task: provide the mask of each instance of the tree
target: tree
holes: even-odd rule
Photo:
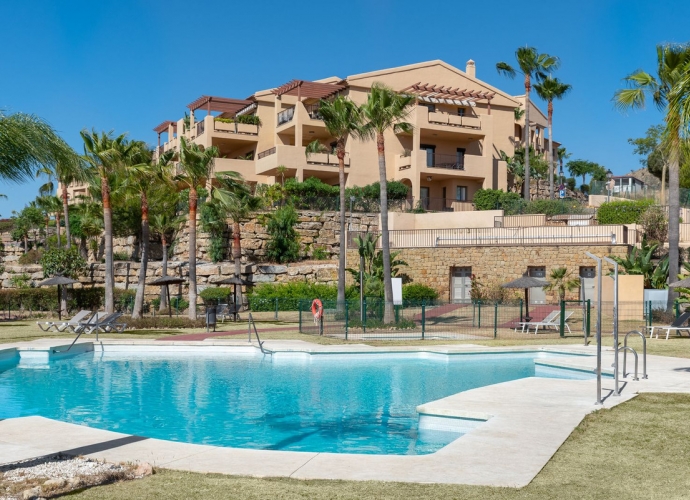
[[[411,132],[413,126],[405,121],[410,111],[414,98],[409,95],[400,94],[380,83],[374,82],[365,102],[361,107],[362,118],[363,124],[360,131],[361,137],[376,140],[380,181],[380,195],[381,229],[384,275],[384,298],[385,304],[384,323],[392,323],[394,311],[393,305],[390,260],[390,247],[388,227],[387,171],[386,170],[384,133],[390,130],[397,132]]]
[[[252,195],[249,186],[243,182],[241,175],[235,172],[224,172],[215,176],[219,183],[219,187],[213,190],[213,197],[221,203],[227,215],[232,221],[232,233],[233,237],[232,256],[234,261],[235,277],[241,279],[241,257],[242,253],[241,244],[241,222],[261,207],[262,201],[257,197]],[[238,297],[235,297],[235,304],[242,304],[241,288],[240,286]]]
[[[270,216],[267,226],[267,231],[270,236],[266,249],[266,254],[268,258],[280,263],[292,262],[298,259],[300,247],[299,242],[299,236],[294,227],[297,223],[298,219],[298,215],[295,209],[290,203],[273,212]]]
[[[185,216],[175,216],[175,212],[165,211],[161,211],[152,215],[150,222],[150,227],[152,232],[159,235],[161,239],[162,251],[163,255],[162,262],[162,277],[167,276],[168,256],[168,244],[174,240],[176,234],[182,227],[186,221]],[[160,300],[160,305],[159,310],[162,311],[168,309],[167,298],[164,287],[161,287]]]
[[[523,132],[523,141],[525,150],[529,147],[530,137],[530,124],[529,117],[530,95],[532,84],[532,78],[539,82],[546,78],[548,71],[557,69],[560,63],[558,58],[547,54],[539,54],[536,48],[530,47],[519,47],[515,53],[518,66],[517,70],[505,62],[499,62],[496,66],[498,72],[510,78],[514,78],[518,72],[524,76],[525,97],[525,124]],[[530,200],[530,168],[529,157],[527,157],[525,164],[524,191],[524,199]]]
[[[168,181],[165,175],[168,164],[174,155],[174,151],[165,152],[159,157],[157,162],[153,162],[152,153],[143,142],[136,142],[136,150],[131,157],[135,164],[128,164],[124,166],[122,189],[126,191],[129,196],[139,200],[141,212],[140,255],[140,264],[137,289],[131,316],[135,319],[140,318],[143,310],[146,278],[148,265],[150,232],[149,221],[149,194],[159,183]]]
[[[19,113],[7,115],[0,111],[0,177],[6,180],[17,182],[28,180],[34,177],[38,169],[42,167],[50,167],[64,161],[73,161],[76,154],[46,122],[34,115]]]
[[[566,165],[566,167],[571,176],[575,177],[582,176],[582,184],[586,183],[586,175],[592,175],[596,172],[598,168],[601,168],[597,163],[586,160],[578,159],[577,160],[569,161]]]
[[[348,98],[342,96],[338,96],[331,101],[325,100],[320,101],[319,110],[329,135],[336,140],[336,154],[338,158],[339,168],[340,224],[337,302],[342,304],[346,300],[345,293],[346,239],[346,231],[345,227],[346,211],[345,151],[347,140],[351,135],[358,138],[362,119],[359,107]]]
[[[197,302],[196,265],[196,240],[198,197],[198,189],[206,184],[212,173],[214,161],[219,155],[219,151],[217,147],[204,148],[197,144],[188,142],[184,137],[180,137],[180,166],[182,173],[174,178],[177,182],[189,189],[189,319],[197,320],[196,306]]]
[[[567,270],[567,268],[562,267],[560,268],[556,268],[551,271],[548,282],[548,284],[543,288],[547,291],[556,291],[559,297],[559,301],[565,300],[566,291],[572,291],[577,289],[580,284],[579,278],[572,278],[572,272]]]
[[[657,72],[656,76],[639,69],[624,79],[627,88],[618,90],[614,95],[614,102],[619,110],[640,109],[645,108],[647,96],[651,97],[657,108],[665,114],[665,126],[663,141],[667,157],[669,176],[669,276],[677,276],[679,269],[679,219],[680,197],[679,166],[683,148],[681,136],[683,129],[687,128],[687,116],[683,112],[683,107],[689,107],[688,98],[690,91],[690,82],[688,76],[690,65],[690,45],[663,44],[657,46]],[[668,309],[672,308],[676,293],[668,292]]]
[[[45,218],[46,228],[45,244],[43,245],[47,248],[50,217],[55,216],[57,237],[57,246],[59,249],[61,245],[60,238],[60,223],[62,207],[62,203],[60,199],[55,196],[48,195],[36,197],[36,203],[39,209],[42,210]]]
[[[42,255],[40,262],[43,268],[44,278],[53,277],[57,275],[75,279],[86,270],[86,261],[79,253],[78,249],[76,248],[56,248],[48,250]],[[67,289],[63,286],[61,290],[60,299],[60,309],[62,314],[67,314]]]
[[[111,200],[110,177],[120,165],[121,160],[130,154],[132,146],[126,139],[126,134],[115,137],[110,133],[82,130],[80,133],[84,143],[84,160],[91,170],[96,173],[100,181],[103,216],[105,268],[105,310],[109,313],[114,312],[114,279],[113,256],[113,225]]]
[[[534,85],[535,89],[539,97],[548,103],[547,108],[548,114],[549,142],[550,146],[549,151],[549,195],[550,199],[554,199],[554,180],[555,160],[553,152],[554,144],[552,127],[553,109],[553,101],[557,99],[561,99],[572,89],[571,85],[563,83],[556,78],[548,76],[541,82]]]
[[[89,248],[92,250],[94,261],[98,261],[99,240],[103,230],[103,214],[101,205],[97,202],[86,200],[74,206],[72,219],[73,234],[80,239],[80,243],[79,247],[80,253],[84,258],[88,258],[88,252]]]

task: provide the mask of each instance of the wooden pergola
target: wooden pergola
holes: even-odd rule
[[[163,122],[157,126],[153,130],[158,134],[158,147],[160,150],[161,144],[161,134],[169,131],[170,124],[175,132],[177,127],[177,123],[172,121],[168,120]]]
[[[325,99],[345,89],[345,85],[325,83],[307,81],[303,80],[293,80],[272,90],[272,93],[279,97],[285,95],[297,96],[298,100],[309,99]]]
[[[491,101],[497,93],[486,91],[480,91],[468,89],[453,88],[450,86],[445,86],[419,82],[401,90],[400,93],[413,95],[422,100],[430,102],[437,102],[450,101],[467,105],[474,102],[485,100],[487,103],[488,114],[491,114]]]
[[[209,114],[213,111],[234,115],[239,111],[254,103],[254,101],[245,99],[236,99],[213,96],[209,96],[203,95],[188,105],[186,106],[192,113],[199,109],[205,108]]]

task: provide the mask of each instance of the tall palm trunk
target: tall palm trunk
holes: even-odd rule
[[[380,179],[380,196],[381,232],[384,281],[384,301],[385,305],[384,314],[384,323],[388,324],[393,322],[394,314],[390,259],[390,248],[388,226],[387,185],[387,177],[385,157],[385,148],[384,137],[382,133],[377,133],[377,143],[378,159]]]
[[[241,229],[239,220],[234,220],[232,230],[233,235],[232,256],[234,261],[235,277],[241,279]],[[239,286],[237,295],[234,299],[236,304],[241,307],[242,303],[242,287]]]
[[[49,225],[50,219],[48,213],[45,219],[45,225],[46,227],[44,239],[44,247],[47,251],[48,247]]]
[[[197,297],[196,274],[196,225],[197,203],[198,199],[196,187],[191,187],[189,193],[189,281],[189,317],[192,321],[197,319],[196,308]]]
[[[678,149],[673,148],[671,152],[669,166],[669,227],[668,231],[669,251],[669,282],[677,281],[679,271],[679,187],[679,170]],[[676,296],[673,289],[669,289],[668,298],[668,309],[672,310],[674,301]],[[674,139],[677,146],[678,136],[675,133]]]
[[[168,256],[167,240],[164,233],[161,236],[161,240],[163,256],[162,263],[162,277],[167,276]],[[160,293],[160,305],[159,310],[162,311],[166,310],[168,307],[166,289],[167,291],[167,287],[162,286]]]
[[[143,309],[145,289],[149,251],[149,237],[150,233],[149,224],[149,216],[148,218],[149,208],[146,193],[142,191],[141,196],[141,209],[142,213],[141,220],[140,266],[138,280],[137,291],[131,317],[136,319],[141,317]]]
[[[667,161],[664,161],[662,165],[662,169],[661,190],[661,196],[659,201],[660,205],[666,205],[667,203],[665,191],[666,181]]]
[[[110,199],[110,190],[107,175],[102,174],[101,179],[102,201],[103,206],[104,228],[105,278],[105,311],[108,313],[114,313],[114,279],[113,256],[112,210]]]
[[[530,136],[530,127],[529,114],[530,102],[529,98],[531,89],[531,82],[529,74],[526,74],[524,82],[525,88],[525,119],[524,136],[525,158],[525,163],[524,167],[525,171],[523,189],[523,196],[525,200],[529,201],[531,196],[530,189],[530,160],[529,156]]]
[[[60,216],[60,212],[59,211],[55,213],[56,223],[57,243],[57,248],[61,248],[61,233],[60,224],[61,220]]]
[[[553,151],[554,146],[553,139],[552,121],[553,111],[553,105],[552,101],[548,101],[548,113],[549,155],[549,179],[550,195],[550,199],[554,200],[554,179],[555,161]]]
[[[344,162],[345,152],[344,140],[339,140],[337,146],[337,155],[339,163],[340,211],[339,258],[338,273],[337,296],[337,301],[340,307],[345,301],[345,278],[346,256],[346,203],[345,180],[345,166]],[[385,158],[384,160],[384,173],[385,171]]]
[[[63,208],[65,224],[65,228],[66,246],[68,249],[71,248],[71,236],[69,218],[68,195],[66,183],[62,183],[62,194]]]

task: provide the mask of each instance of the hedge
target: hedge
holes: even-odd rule
[[[57,311],[59,306],[56,287],[40,288],[8,289],[0,290],[0,310],[6,311],[9,309],[13,310],[38,311]],[[102,309],[104,302],[105,292],[103,287],[81,288],[68,290],[68,310],[74,310],[88,309],[93,310]],[[114,294],[115,304],[118,309],[127,308],[133,301],[136,290],[123,290],[115,289]]]
[[[602,203],[597,212],[597,219],[600,224],[637,224],[641,216],[650,206],[654,205],[654,200],[638,200],[636,201],[614,201]]]
[[[409,284],[403,285],[402,292],[404,302],[405,301],[412,301],[416,302],[423,301],[432,301],[438,299],[438,292],[434,289],[420,283],[411,283]]]
[[[296,283],[266,284],[256,286],[248,296],[248,301],[252,311],[276,311],[276,299],[278,299],[278,311],[296,311],[300,303],[318,298],[323,301],[337,301],[337,285],[332,285],[304,282],[294,282]],[[346,287],[346,299],[356,299],[359,295],[359,290],[354,286]]]

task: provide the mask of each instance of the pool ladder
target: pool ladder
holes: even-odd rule
[[[264,349],[263,344],[264,342],[261,341],[254,321],[251,313],[248,314],[248,341],[251,342],[252,330],[253,326],[254,333],[261,351],[264,355],[267,354],[273,354],[271,350]]]
[[[633,353],[635,361],[634,378],[635,381],[639,380],[638,373],[638,355],[637,351],[628,345],[628,337],[631,335],[637,335],[641,337],[643,346],[643,379],[647,379],[648,377],[646,370],[646,337],[640,331],[634,330],[625,334],[623,347],[616,346],[619,352],[623,350],[623,378],[627,377],[626,369],[627,353],[629,351]]]

